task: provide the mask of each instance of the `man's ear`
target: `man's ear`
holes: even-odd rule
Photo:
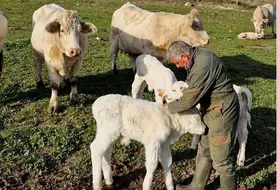
[[[50,33],[55,33],[59,31],[60,29],[60,23],[56,22],[58,21],[52,21],[54,22],[50,22],[50,23],[46,25],[46,31],[48,31]]]
[[[177,62],[177,61],[174,56],[170,56],[169,58],[172,63],[176,64]]]
[[[82,22],[80,22],[81,24],[82,29],[81,32],[85,34],[92,33],[93,33],[93,34],[97,32],[97,30],[96,26],[91,23],[87,22],[80,21]]]
[[[163,97],[165,96],[165,90],[161,89],[157,89],[158,93],[158,96]]]

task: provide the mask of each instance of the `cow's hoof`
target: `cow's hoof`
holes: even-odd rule
[[[75,105],[79,103],[80,101],[78,94],[70,94],[70,103],[73,105]]]
[[[36,83],[36,87],[37,89],[41,89],[45,88],[45,86],[43,82],[41,81],[37,82]]]
[[[118,74],[118,70],[116,69],[114,69],[113,72],[114,75]]]
[[[50,114],[54,114],[58,112],[58,106],[56,105],[50,104],[48,107],[48,113]]]
[[[241,160],[237,159],[237,164],[239,167],[243,167],[244,165],[244,160]]]

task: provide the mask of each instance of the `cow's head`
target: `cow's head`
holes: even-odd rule
[[[192,9],[191,11],[181,23],[178,27],[180,27],[177,29],[181,32],[180,40],[186,41],[185,42],[192,46],[206,45],[210,43],[210,38],[206,31],[205,31],[202,23],[198,16],[198,12],[196,9]]]
[[[255,32],[258,34],[261,34],[262,32],[262,28],[263,30],[268,22],[268,19],[265,18],[265,15],[268,10],[265,8],[261,6],[258,6],[254,12],[253,14],[253,18],[251,18],[251,20],[253,23],[255,28]]]
[[[256,19],[252,18],[251,21],[253,22],[255,29],[255,33],[260,34],[262,34],[262,30],[263,30],[268,22],[268,19],[261,19],[263,18]]]
[[[164,100],[168,103],[169,103],[176,100],[180,99],[183,95],[183,90],[186,88],[188,88],[188,84],[186,82],[182,81],[177,81],[172,84],[171,88],[167,89],[168,90],[158,89],[158,94],[161,98],[162,96]]]
[[[77,56],[81,54],[83,50],[80,46],[80,33],[85,34],[91,33],[95,33],[97,30],[95,26],[93,24],[86,22],[81,21],[76,11],[71,10],[67,10],[60,13],[56,20],[51,22],[46,26],[46,30],[47,32],[55,34],[59,36],[59,43],[57,44],[62,51],[64,53],[69,57],[73,57]]]

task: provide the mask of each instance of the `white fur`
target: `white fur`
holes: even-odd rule
[[[60,87],[64,78],[68,73],[70,82],[75,82],[80,68],[81,70],[84,54],[87,48],[88,40],[87,33],[95,33],[97,29],[93,24],[81,22],[75,11],[67,10],[56,4],[48,4],[50,5],[45,5],[36,10],[33,14],[32,21],[33,29],[31,37],[31,43],[33,48],[36,73],[36,83],[42,83],[42,77],[41,75],[42,63],[45,62],[51,82]],[[56,111],[59,103],[57,89],[53,88],[49,105],[49,111],[53,110]],[[70,95],[70,99],[73,103],[78,101],[78,94],[76,85],[72,85]],[[56,32],[50,32],[46,30],[47,26],[54,21],[60,25]],[[74,18],[68,16],[67,12],[76,13]],[[88,26],[91,30],[83,30],[83,26]]]
[[[95,139],[90,145],[92,162],[93,178],[93,188],[96,190],[100,190],[102,178],[101,175],[101,168],[103,171],[104,177],[106,184],[111,185],[113,181],[111,171],[111,159],[112,143],[122,135],[122,144],[127,144],[132,139],[140,142],[145,146],[146,162],[146,175],[143,184],[143,190],[149,190],[152,182],[154,172],[159,160],[164,170],[166,187],[171,190],[174,190],[170,167],[172,162],[172,158],[169,145],[180,138],[180,136],[187,132],[194,134],[203,134],[205,130],[205,125],[201,122],[201,118],[198,109],[192,109],[180,114],[171,114],[163,109],[162,105],[144,100],[133,99],[132,97],[120,95],[114,95],[112,94],[100,97],[95,101],[92,107],[93,115],[97,124],[97,131]]]
[[[149,54],[156,57],[164,63],[168,60],[166,55],[167,49],[172,42],[177,40],[181,40],[193,46],[205,45],[208,44],[210,39],[201,22],[195,9],[192,9],[189,14],[185,15],[161,12],[151,12],[140,8],[131,3],[127,2],[113,13],[111,25],[110,40],[111,45],[110,49],[112,64],[112,69],[116,70],[117,55],[120,50],[130,55],[131,57],[143,54]],[[192,27],[192,25],[196,25],[197,24],[198,28]]]
[[[245,39],[256,40],[264,37],[264,29],[262,29],[262,32],[263,33],[259,34],[252,32],[245,32],[241,33],[238,35],[238,39]]]
[[[261,33],[262,29],[265,29],[266,25],[269,26],[271,26],[272,30],[272,34],[274,34],[275,36],[274,29],[274,24],[276,17],[276,7],[274,7],[270,4],[265,4],[257,7],[253,13],[253,16],[251,20],[253,22],[255,29],[255,33]]]
[[[245,152],[248,135],[247,125],[251,126],[251,119],[250,112],[252,105],[252,93],[246,87],[236,86],[238,85],[233,85],[233,87],[238,96],[240,108],[240,114],[237,128],[236,137],[238,139],[239,145],[239,152],[237,156],[237,162],[238,166],[244,166],[245,158]],[[174,90],[167,94],[167,98],[170,98],[170,100],[174,100],[178,99],[183,96],[182,95],[182,91],[180,91],[181,87],[186,88],[188,87],[187,83],[179,83],[175,85]],[[192,149],[196,149],[199,141],[199,135],[194,135],[193,138],[191,147]],[[200,108],[198,104],[197,106],[198,110]]]
[[[154,90],[155,94],[155,99],[157,103],[162,104],[163,104],[164,97],[160,96],[159,95],[159,90],[161,89],[165,91],[169,90],[173,84],[173,83],[177,81],[177,80],[174,74],[170,69],[165,67],[158,59],[150,55],[146,55],[144,54],[139,56],[136,60],[136,72],[134,80],[132,84],[132,97],[134,98],[141,99],[144,91],[145,87],[148,86],[148,90],[150,91]]]
[[[7,19],[1,11],[0,12],[0,52],[1,52],[4,45],[4,43],[7,33],[8,21]]]

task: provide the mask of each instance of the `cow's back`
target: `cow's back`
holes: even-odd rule
[[[58,5],[53,3],[54,4],[45,5],[36,10],[33,14],[32,20],[33,26],[34,27],[37,22],[41,22],[41,23],[53,20],[56,16],[57,13],[60,12],[64,11],[65,9]]]
[[[274,7],[270,4],[266,4],[261,6],[265,8],[268,10],[268,20],[269,18],[268,23],[269,24],[273,24],[274,21],[276,16],[276,8]]]
[[[161,12],[150,12],[142,9],[130,3],[126,3],[119,9],[114,12],[112,22],[112,29],[114,32],[119,34],[119,48],[125,52],[136,55],[145,54],[155,55],[157,57],[163,58],[165,52],[167,48],[170,44],[171,38],[179,35],[177,30],[171,30],[176,27],[178,21],[178,24],[185,21],[185,15],[181,15],[177,14]]]

